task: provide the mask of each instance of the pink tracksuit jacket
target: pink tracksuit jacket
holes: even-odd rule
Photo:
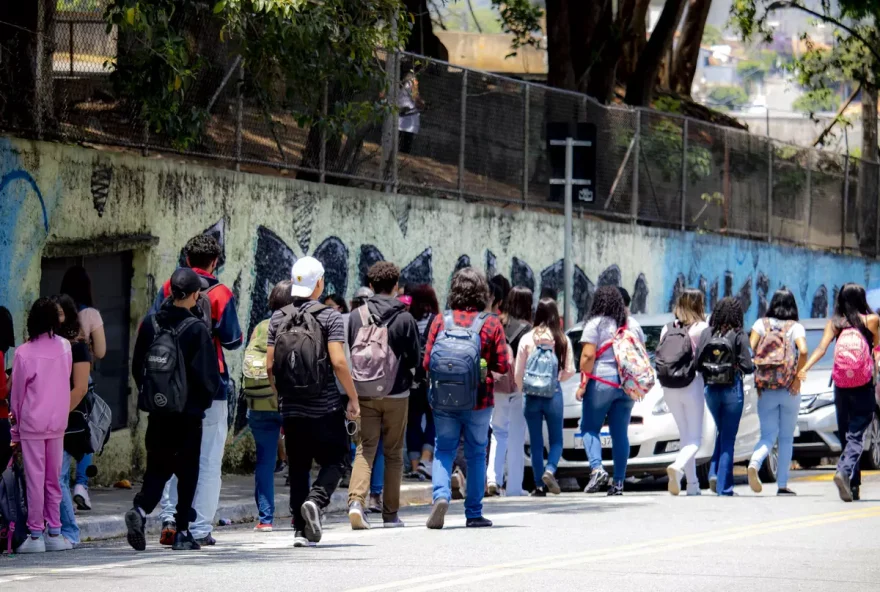
[[[63,437],[67,425],[70,402],[70,380],[72,365],[71,347],[68,341],[58,336],[41,335],[36,339],[25,343],[15,350],[12,378],[11,408],[16,424],[11,428],[13,442],[24,440],[45,440]]]

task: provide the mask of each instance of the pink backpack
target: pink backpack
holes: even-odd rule
[[[360,316],[362,323],[350,348],[351,362],[351,375],[360,398],[379,398],[390,395],[395,382],[400,362],[390,346],[388,327],[393,320],[389,318],[385,324],[380,324],[380,320],[368,310],[368,305],[364,304],[355,311]]]
[[[838,338],[835,346],[832,379],[836,386],[842,388],[852,388],[864,386],[872,381],[874,365],[870,347],[866,339],[859,330],[851,327],[843,329]]]

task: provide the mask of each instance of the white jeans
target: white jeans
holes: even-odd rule
[[[193,506],[196,512],[196,520],[190,522],[190,531],[195,539],[205,538],[212,532],[214,518],[218,507],[221,487],[221,468],[227,433],[227,423],[228,409],[226,400],[215,400],[206,412],[203,420],[198,482]],[[173,521],[177,503],[177,477],[173,476],[166,485],[161,502],[161,521]],[[172,433],[169,437],[175,437]]]
[[[674,418],[680,432],[680,451],[671,466],[677,470],[685,472],[689,489],[699,488],[696,470],[695,457],[701,445],[705,404],[704,385],[702,375],[698,374],[693,382],[685,388],[679,389],[664,388],[664,398]]]
[[[526,426],[523,410],[523,394],[495,394],[495,405],[491,420],[492,433],[487,475],[488,483],[503,484],[505,460],[507,460],[507,488],[506,492],[509,497],[526,495],[522,488],[525,458],[524,445]]]

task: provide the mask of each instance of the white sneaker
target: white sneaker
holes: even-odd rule
[[[42,553],[46,552],[46,545],[43,537],[35,539],[29,536],[28,536],[24,543],[15,549],[15,552],[21,554]]]
[[[748,479],[749,485],[753,492],[757,493],[761,493],[763,489],[761,480],[759,474],[759,465],[750,463],[748,467]]]
[[[683,477],[683,472],[674,468],[671,464],[666,470],[668,478],[668,490],[671,495],[678,496],[681,491],[681,481]]]
[[[686,496],[701,496],[702,494],[698,484],[693,487],[691,487],[690,484],[687,488]]]
[[[61,535],[53,536],[49,535],[44,537],[45,549],[48,552],[63,551],[72,550],[74,545]]]
[[[86,511],[91,510],[91,504],[88,490],[84,485],[78,484],[74,486],[73,500],[79,510],[83,510]]]

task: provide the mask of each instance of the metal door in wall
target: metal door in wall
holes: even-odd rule
[[[93,256],[50,258],[43,258],[40,292],[44,296],[52,296],[59,292],[64,273],[72,265],[82,265],[90,276],[95,307],[101,314],[104,324],[107,348],[104,359],[97,361],[92,374],[96,391],[112,409],[114,429],[126,427],[128,418],[129,382],[130,307],[132,270],[132,252],[125,252]]]

